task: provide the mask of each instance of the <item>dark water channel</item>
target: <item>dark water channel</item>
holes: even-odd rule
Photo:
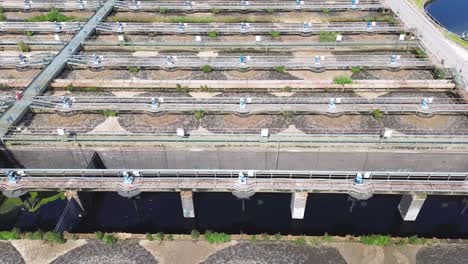
[[[460,35],[464,32],[468,32],[468,0],[434,0],[425,6],[426,12],[430,15],[443,26],[454,33]]]
[[[189,233],[193,228],[202,231],[207,229],[232,233],[244,232],[249,234],[266,232],[271,233],[320,235],[326,232],[333,235],[362,234],[378,233],[404,236],[416,234],[427,237],[443,237],[468,238],[468,197],[451,196],[429,196],[415,222],[403,222],[397,208],[401,195],[377,195],[366,201],[354,201],[346,195],[324,194],[309,194],[304,220],[292,220],[290,214],[290,194],[273,194],[259,193],[247,200],[240,200],[229,193],[194,193],[195,219],[183,218],[179,193],[143,193],[138,197],[131,199],[121,197],[116,193],[86,193],[84,199],[87,213],[83,213],[76,203],[67,204],[67,200],[59,200],[46,204],[33,214],[21,209],[10,216],[0,218],[0,229],[10,229],[15,226],[25,230],[53,230],[60,220],[60,229],[76,232],[112,231],[142,233],[150,232],[181,233]],[[60,217],[65,208],[67,213]]]

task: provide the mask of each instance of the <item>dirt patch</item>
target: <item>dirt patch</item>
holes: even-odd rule
[[[396,72],[392,71],[382,70],[365,70],[356,74],[351,74],[351,78],[355,80],[413,80],[430,80],[434,79],[431,71],[427,70],[401,70]]]
[[[11,244],[8,242],[0,242],[0,253],[1,251],[0,258],[0,263],[5,264],[24,264],[25,262],[23,258],[16,248]]]
[[[378,122],[370,116],[358,115],[346,115],[338,117],[330,117],[322,115],[297,115],[292,117],[292,122],[298,129],[302,130],[307,133],[319,133],[328,132],[339,133],[354,132],[368,130],[375,130],[377,131],[381,128]]]
[[[227,115],[205,115],[202,121],[202,126],[211,131],[211,132],[230,133],[259,133],[260,129],[265,128],[269,128],[271,132],[279,132],[287,128],[289,124],[288,119],[278,115],[255,115],[244,117],[236,116],[238,115],[229,114]]]
[[[468,245],[437,245],[439,246],[426,247],[422,248],[418,253],[416,257],[416,264],[425,264],[429,263],[434,264],[462,264],[467,263],[468,257]]]
[[[11,242],[21,254],[23,257],[26,263],[49,263],[58,257],[76,248],[86,244],[86,240],[81,239],[79,240],[70,240],[63,244],[57,244],[45,243],[44,241],[22,240],[17,240]],[[3,262],[0,261],[0,263],[5,263]]]
[[[383,115],[382,120],[383,124],[387,127],[393,128],[399,130],[399,129],[406,130],[404,129],[426,130],[424,129],[433,130],[447,130],[468,129],[468,119],[466,116],[444,115],[437,115],[429,118],[416,116],[417,115]]]
[[[198,128],[198,125],[194,115],[186,115],[168,114],[160,116],[152,116],[141,114],[124,114],[119,116],[119,121],[120,125],[128,131],[133,132],[160,132],[175,133],[178,128],[183,128],[188,131],[193,130]]]
[[[32,128],[49,127],[56,128],[77,127],[82,128],[83,131],[90,131],[107,119],[103,116],[98,114],[79,114],[72,116],[67,117],[61,116],[57,114],[35,114],[33,115],[29,114],[22,123],[27,127]]]
[[[149,253],[146,249],[139,245],[138,241],[130,240],[121,241],[111,246],[106,245],[99,241],[92,240],[88,242],[88,243],[71,251],[66,254],[59,257],[50,264],[83,264],[100,263],[125,264],[129,263],[138,264],[158,264],[153,255]]]
[[[328,247],[320,247],[298,246],[284,242],[262,242],[252,243],[244,242],[219,251],[207,258],[204,264],[260,264],[270,263],[281,264],[318,263],[325,264],[329,263],[338,264],[342,263],[345,264],[347,263],[336,249]]]

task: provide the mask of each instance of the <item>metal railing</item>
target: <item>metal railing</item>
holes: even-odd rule
[[[44,33],[59,33],[63,32],[68,33],[74,33],[80,30],[85,23],[79,22],[13,22],[7,21],[9,22],[0,22],[0,32],[17,33],[25,34],[23,32]]]
[[[56,54],[48,53],[43,53],[41,54],[36,54],[30,55],[8,56],[0,56],[0,68],[19,68],[17,69],[26,68],[40,68],[44,67],[49,64],[54,58]]]
[[[96,10],[101,6],[104,1],[102,0],[0,0],[0,5],[6,10],[41,10],[48,11],[52,8],[63,10],[71,11],[76,10]]]

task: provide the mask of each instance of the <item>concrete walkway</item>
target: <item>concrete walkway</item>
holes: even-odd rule
[[[416,29],[418,34],[421,39],[424,46],[441,62],[448,68],[455,68],[463,78],[465,82],[465,89],[468,89],[468,51],[451,41],[435,26],[431,20],[407,0],[386,0],[386,2],[393,11],[396,14],[401,18],[408,27]]]

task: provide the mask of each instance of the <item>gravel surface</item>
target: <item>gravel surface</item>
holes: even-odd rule
[[[23,264],[25,263],[22,257],[15,247],[13,246],[8,242],[0,242],[0,263],[3,264]]]
[[[104,264],[156,264],[158,263],[153,256],[136,241],[127,240],[125,241],[119,242],[111,246],[106,245],[98,241],[90,241],[85,245],[75,249],[59,257],[50,264],[97,264],[95,263]]]
[[[378,79],[387,80],[430,80],[434,79],[431,71],[427,70],[401,70],[396,72],[384,70],[366,70],[356,74],[352,74],[351,78],[355,80],[374,80]]]
[[[443,245],[445,246],[440,246],[426,247],[421,249],[416,256],[416,263],[419,264],[466,264],[468,261],[468,245]]]
[[[268,264],[272,263],[277,264],[298,264],[302,263],[339,264],[346,264],[346,262],[337,250],[333,248],[323,247],[319,247],[297,246],[290,243],[280,242],[267,242],[247,243],[248,242],[235,245],[219,251],[207,258],[207,260],[202,264]]]

